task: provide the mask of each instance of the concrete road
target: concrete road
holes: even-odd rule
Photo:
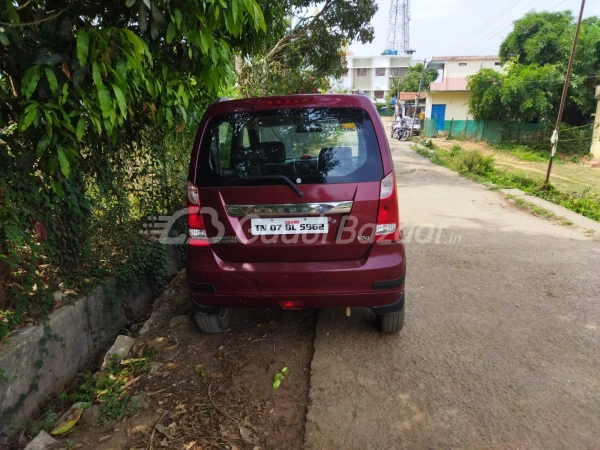
[[[422,226],[407,245],[407,320],[401,335],[383,336],[374,330],[372,313],[355,309],[351,318],[344,318],[341,310],[321,312],[317,325],[304,447],[308,450],[346,449],[485,448],[569,449],[600,448],[600,244],[572,230],[514,209],[502,196],[436,165],[412,152],[408,144],[393,141],[393,148],[404,232]],[[435,226],[432,242],[428,242],[428,224]],[[440,225],[444,227],[436,245]]]

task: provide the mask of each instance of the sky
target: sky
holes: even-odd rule
[[[411,0],[410,47],[416,50],[414,58],[430,60],[432,56],[496,55],[504,37],[511,31],[513,22],[531,10],[540,11],[558,11],[571,10],[574,16],[578,16],[581,0]],[[351,50],[358,56],[368,56],[379,55],[386,47],[387,35],[389,23],[389,9],[392,0],[378,0],[379,9],[371,22],[375,30],[375,38],[371,44],[352,43]],[[587,0],[584,12],[584,17],[595,15],[600,17],[600,0]]]

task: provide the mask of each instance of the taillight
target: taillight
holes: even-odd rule
[[[378,210],[375,242],[393,242],[398,241],[400,236],[399,215],[396,184],[394,172],[393,171],[381,181],[379,206]]]
[[[187,186],[188,210],[188,216],[187,214],[189,237],[190,235],[189,245],[194,246],[208,246],[209,244],[203,218],[200,212],[201,207],[200,205],[199,192],[197,186],[188,181]]]
[[[312,101],[313,97],[298,97],[294,98],[282,98],[262,99],[257,102],[263,105],[284,105],[303,104],[308,103]]]

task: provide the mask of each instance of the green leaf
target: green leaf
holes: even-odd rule
[[[97,63],[95,61],[92,65],[92,72],[94,83],[97,89],[100,90],[103,86],[102,80],[99,67]]]
[[[50,137],[46,135],[38,142],[37,148],[36,153],[37,151],[37,157],[40,158],[48,147],[51,141]]]
[[[183,18],[182,13],[179,9],[175,9],[174,14],[176,23],[179,29],[181,26]]]
[[[0,44],[1,42],[4,46],[8,46],[9,45],[9,41],[5,34],[6,33],[0,32]]]
[[[21,131],[25,131],[32,123],[35,119],[38,113],[38,108],[33,108],[35,109],[32,109],[22,116],[19,122],[19,130]]]
[[[160,29],[158,24],[156,21],[152,21],[150,27],[150,32],[152,39],[156,40],[157,39],[158,39],[160,33]]]
[[[142,54],[146,53],[145,52],[145,45],[142,39],[140,38],[134,33],[130,30],[126,29],[121,30],[124,34],[126,38],[134,47],[137,53]]]
[[[58,166],[58,160],[55,154],[50,156],[48,164],[50,174],[54,174]]]
[[[62,146],[57,146],[58,162],[59,160],[60,169],[63,175],[67,178],[69,178],[70,172],[70,165],[65,151]]]
[[[65,82],[63,85],[62,90],[62,94],[60,103],[63,105],[65,104],[68,97],[68,82]]]
[[[116,85],[112,84],[113,91],[117,100],[121,113],[124,118],[126,117],[127,106],[125,97],[122,92],[120,88]]]
[[[58,84],[57,79],[52,69],[48,67],[44,67],[44,71],[50,88],[55,95],[58,91]]]
[[[126,6],[130,8],[131,7],[135,4],[135,0],[126,0]]]
[[[172,22],[170,22],[167,28],[167,32],[166,39],[167,44],[170,44],[173,40],[175,35],[176,29],[176,27],[174,23]]]
[[[94,116],[95,115],[90,115],[90,119],[95,128],[98,135],[101,135],[102,133],[102,125],[98,117]]]
[[[113,128],[112,124],[109,119],[104,119],[103,122],[105,129],[108,135],[112,135]]]
[[[258,7],[256,3],[255,2],[253,6],[254,14],[255,28],[258,29],[258,28],[262,29],[263,32],[266,32],[266,25],[264,20],[264,16],[262,12],[261,8]]]
[[[128,65],[126,59],[122,58],[123,59],[120,59],[115,68],[115,72],[118,80],[118,84],[123,88],[126,88],[127,80],[127,69]]]
[[[111,108],[109,114],[109,118],[112,126],[114,127],[114,126],[116,122],[116,110],[115,108]]]
[[[50,184],[52,189],[56,194],[57,195],[61,197],[64,197],[64,193],[61,184],[55,180],[50,180]]]
[[[41,76],[40,65],[35,65],[27,69],[21,81],[21,89],[22,93],[26,99],[29,99],[35,90],[38,84],[39,80]]]
[[[232,0],[231,4],[232,10],[232,16],[234,25],[237,22],[238,18],[238,10],[237,12],[238,6],[238,0]]]
[[[20,22],[18,14],[13,2],[14,1],[8,0],[5,1],[8,10],[10,21],[14,24],[19,24]]]
[[[208,38],[205,34],[204,30],[203,29],[200,33],[200,45],[202,53],[205,54],[208,52]]]
[[[80,29],[77,33],[77,55],[80,66],[84,66],[86,62],[89,50],[89,35],[84,29]]]
[[[80,115],[80,117],[77,124],[76,132],[76,136],[78,141],[81,141],[85,132],[86,125],[86,121],[84,117]]]
[[[149,10],[151,9],[151,7],[150,0],[143,0],[144,3]]]
[[[102,110],[102,117],[105,119],[109,118],[110,114],[110,111],[113,107],[112,98],[107,88],[103,84],[98,92],[98,98],[101,110]]]

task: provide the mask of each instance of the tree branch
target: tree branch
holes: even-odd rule
[[[72,5],[71,3],[68,7],[53,14],[42,19],[30,22],[14,24],[10,23],[0,22],[0,25],[10,27],[23,27],[32,25],[36,25],[47,21],[52,20],[58,17],[69,9]],[[27,5],[22,5],[25,6]]]
[[[291,44],[294,40],[299,38],[311,29],[316,21],[330,8],[333,3],[333,0],[328,0],[325,4],[319,13],[313,17],[311,21],[293,34],[286,36],[280,39],[276,44],[269,52],[266,56],[267,60],[271,59],[275,54],[279,52],[285,47]]]
[[[17,7],[18,10],[25,8],[32,0],[28,0],[22,5]]]

